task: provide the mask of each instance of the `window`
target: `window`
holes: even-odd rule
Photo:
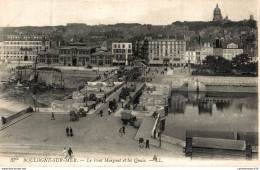
[[[129,44],[129,48],[131,48],[131,44]]]
[[[123,43],[122,48],[125,48],[125,45]]]
[[[118,48],[120,48],[120,44],[118,44]]]
[[[131,53],[131,49],[128,49],[128,53]]]
[[[118,45],[114,44],[114,48],[117,48],[117,46]]]

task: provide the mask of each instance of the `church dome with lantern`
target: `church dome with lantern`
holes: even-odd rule
[[[217,4],[215,9],[214,10],[213,16],[214,14],[213,19],[213,21],[221,21],[222,20],[222,16],[220,8],[218,6],[218,4]]]

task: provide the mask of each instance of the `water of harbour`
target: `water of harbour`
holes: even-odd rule
[[[196,130],[219,131],[233,131],[258,132],[258,93],[233,93],[211,92],[187,92],[173,91],[171,100],[169,103],[169,114],[166,120],[166,128],[164,134],[172,137],[180,139],[185,140],[185,136],[186,130]]]

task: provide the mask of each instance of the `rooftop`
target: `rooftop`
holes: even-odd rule
[[[96,52],[90,55],[94,56],[105,55],[112,55],[111,51],[100,51]]]
[[[49,49],[45,51],[40,51],[39,54],[59,54],[59,50],[57,49]]]
[[[63,46],[58,49],[74,49],[87,50],[95,49],[95,47],[83,46]]]
[[[192,141],[192,145],[193,147],[208,148],[221,149],[230,150],[234,150],[245,151],[246,147],[245,141],[243,140],[236,140],[224,139],[212,138],[208,138],[194,137]]]
[[[40,41],[49,40],[49,38],[43,35],[3,35],[3,41]]]

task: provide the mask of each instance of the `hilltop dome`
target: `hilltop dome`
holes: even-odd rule
[[[213,16],[214,14],[213,19],[213,21],[218,21],[222,20],[222,16],[220,8],[218,6],[218,4],[217,4],[215,9],[214,10]]]

